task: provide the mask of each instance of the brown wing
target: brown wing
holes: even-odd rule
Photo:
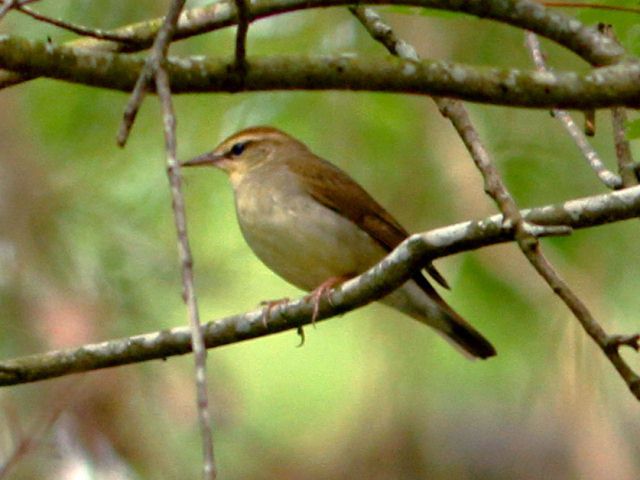
[[[349,219],[365,231],[387,251],[391,251],[410,235],[375,199],[374,199],[361,187],[344,172],[330,163],[316,156],[315,160],[322,163],[325,168],[313,169],[312,175],[304,162],[294,161],[289,163],[289,168],[304,179],[304,184],[310,195],[320,203]],[[446,281],[433,265],[429,264],[425,268],[428,273],[445,288],[450,288]],[[425,292],[429,294],[430,285],[419,273],[417,282]],[[424,288],[427,283],[428,289]]]

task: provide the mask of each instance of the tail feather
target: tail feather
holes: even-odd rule
[[[417,320],[434,328],[466,353],[475,358],[485,359],[496,355],[496,350],[490,342],[447,304],[422,276],[420,280],[411,280],[397,290],[380,301],[385,304],[399,310]]]
[[[474,328],[465,321],[460,322],[461,318],[448,323],[452,331],[443,333],[449,338],[474,357],[485,359],[496,355],[497,353],[492,344],[481,334]]]

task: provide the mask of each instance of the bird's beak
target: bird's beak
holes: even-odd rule
[[[205,166],[207,165],[216,166],[224,157],[212,151],[198,156],[191,159],[185,162],[181,162],[181,166],[186,167]]]

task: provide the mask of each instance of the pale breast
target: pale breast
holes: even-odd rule
[[[372,238],[349,220],[320,204],[298,187],[286,173],[278,174],[270,172],[278,177],[271,188],[265,188],[263,182],[243,182],[235,188],[236,209],[241,230],[248,244],[259,258],[273,271],[289,282],[305,290],[312,290],[328,278],[355,275],[363,272],[382,258],[386,253]]]

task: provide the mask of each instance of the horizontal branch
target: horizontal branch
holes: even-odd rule
[[[495,215],[479,221],[469,221],[411,236],[378,264],[365,273],[330,292],[327,298],[321,301],[317,321],[346,312],[380,298],[392,291],[411,277],[416,267],[439,257],[513,240],[513,229],[504,225],[502,215]],[[81,372],[157,359],[161,359],[190,352],[191,339],[188,327],[176,328],[63,350],[31,355],[0,362],[0,386],[31,382]],[[640,186],[614,192],[522,211],[527,222],[540,225],[563,225],[576,229],[591,227],[624,220],[640,216]],[[310,323],[313,312],[313,305],[302,299],[276,306],[271,310],[268,325],[263,324],[262,309],[203,324],[203,332],[208,349],[297,328]]]
[[[170,57],[167,65],[173,93],[254,91],[261,90],[319,90],[334,89],[419,94],[457,98],[470,101],[504,105],[540,108],[560,107],[585,109],[618,106],[640,106],[640,63],[621,64],[600,68],[582,75],[574,73],[542,73],[535,71],[473,67],[442,61],[412,61],[395,58],[369,59],[352,56],[277,56],[251,59],[240,86],[232,60],[200,57]],[[72,82],[124,91],[132,91],[145,59],[124,54],[87,51],[6,35],[0,37],[0,67],[23,72],[30,75],[44,76]]]
[[[551,39],[595,65],[606,65],[619,62],[624,58],[625,52],[619,45],[593,27],[584,25],[576,19],[557,11],[550,10],[535,0],[478,0],[462,2],[458,0],[369,0],[359,5],[396,5],[429,8],[463,13],[486,19],[491,19],[530,31]],[[222,1],[205,6],[185,10],[179,19],[174,39],[179,40],[237,24],[235,1]],[[162,17],[129,25],[107,32],[127,39],[127,43],[85,38],[69,42],[69,46],[106,51],[138,51],[150,47],[162,22]],[[256,0],[251,2],[250,14],[253,21],[276,15],[307,9],[347,6],[354,4],[351,0]]]

